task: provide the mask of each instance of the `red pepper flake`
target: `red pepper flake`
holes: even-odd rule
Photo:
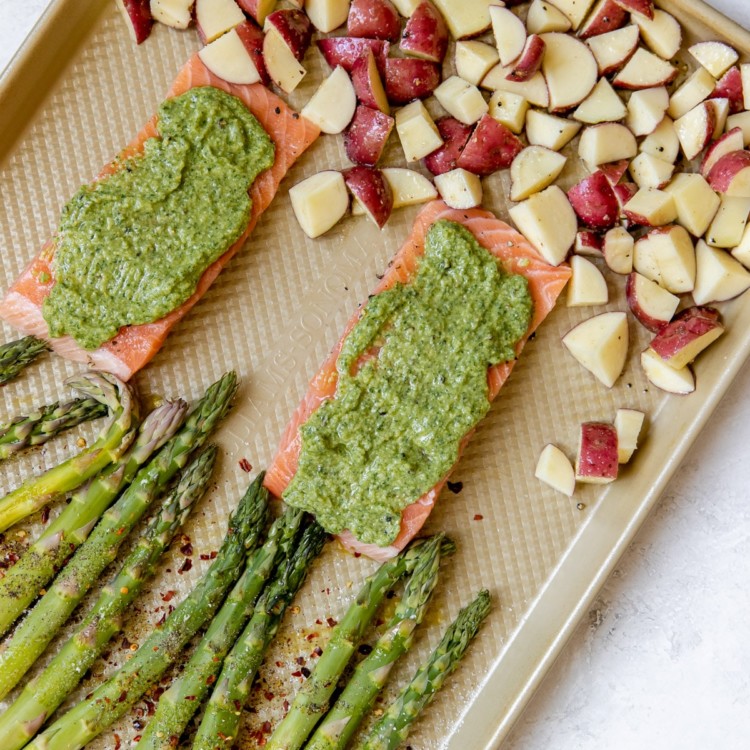
[[[280,668],[283,666],[283,662],[281,661],[276,661],[275,663],[276,667]]]
[[[313,650],[311,656],[316,657],[320,657],[323,653],[322,649],[318,646]]]
[[[127,697],[127,691],[122,691],[118,698],[118,703],[121,703],[125,701]]]
[[[316,632],[311,632],[313,633],[309,633],[306,637],[306,640],[311,641],[312,641],[318,637],[320,635]]]
[[[288,712],[290,706],[289,701],[285,699],[283,702],[283,710],[286,712]]]
[[[122,535],[125,531],[125,527],[121,527],[117,529],[115,533],[118,535]]]
[[[315,623],[318,625],[322,625],[323,623],[323,621],[319,618],[315,620]]]
[[[354,556],[355,558],[359,558],[361,557],[361,553],[359,552],[354,552]]]
[[[301,677],[302,675],[302,673],[299,669],[298,671],[292,672],[291,675],[293,677]]]
[[[184,561],[180,568],[178,569],[178,573],[181,574],[188,571],[192,569],[192,559],[188,557]]]
[[[114,736],[115,741],[114,750],[120,750],[121,746],[121,739],[119,735],[115,733]]]
[[[331,628],[335,627],[338,623],[337,620],[332,617],[328,617],[327,616],[326,621],[329,627]]]
[[[42,511],[41,517],[41,521],[44,525],[45,524],[49,521],[50,513],[50,509],[47,505]]]
[[[196,700],[196,696],[194,695],[187,695],[189,696],[185,696],[185,700],[192,701]]]
[[[239,462],[239,466],[243,472],[250,473],[252,470],[252,466],[246,458],[242,458]]]
[[[271,701],[275,698],[274,693],[270,692],[271,691],[266,691],[264,694],[265,699],[268,701]]]
[[[188,542],[187,543],[180,547],[180,551],[183,555],[187,556],[191,556],[193,553],[192,543]]]
[[[142,736],[140,735],[135,735],[137,736],[133,737],[133,741],[137,743],[139,742]]]
[[[164,602],[168,602],[172,600],[173,599],[177,592],[174,590],[169,590],[161,596],[161,600]]]
[[[475,514],[474,516],[474,520],[476,521],[480,521],[483,520],[484,516],[481,514]]]
[[[159,627],[163,625],[166,620],[167,616],[167,614],[165,611],[159,619],[156,624],[156,627]]]
[[[209,675],[209,676],[206,681],[206,684],[210,686],[211,685],[213,685],[216,681],[216,676],[214,675]]]

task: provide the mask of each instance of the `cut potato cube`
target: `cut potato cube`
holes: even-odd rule
[[[471,40],[457,42],[455,46],[455,64],[457,75],[472,84],[479,85],[487,74],[499,61],[499,54],[496,48],[483,42]]]
[[[551,184],[561,172],[567,160],[566,157],[554,151],[541,146],[529,146],[521,151],[514,159],[510,167],[511,185],[510,197],[512,201],[521,201]]]
[[[357,104],[356,94],[350,78],[342,66],[337,66],[334,70],[320,85],[309,101],[301,110],[301,114],[319,127],[323,133],[334,134],[342,132],[352,120]]]
[[[627,105],[627,117],[625,123],[636,136],[647,135],[653,132],[662,121],[669,104],[669,95],[665,86],[637,90],[632,93]]]
[[[326,170],[313,175],[290,188],[289,195],[293,211],[303,231],[311,238],[319,236],[331,229],[346,213],[349,206],[349,195],[342,173],[332,170]]]
[[[645,418],[645,414],[639,410],[622,408],[617,410],[614,423],[618,439],[618,463],[624,464],[629,462],[638,445],[638,440]]]
[[[400,15],[406,18],[410,17],[422,1],[423,0],[391,0],[391,1],[398,11]]]
[[[625,104],[609,83],[606,78],[602,77],[588,96],[574,111],[572,115],[576,120],[588,124],[595,124],[603,122],[614,122],[623,119],[628,112]]]
[[[585,18],[594,3],[594,0],[554,0],[553,4],[568,18],[571,23],[573,30],[577,30]]]
[[[600,422],[589,422],[581,425],[580,436],[575,468],[575,479],[583,483],[604,484],[614,481],[617,477],[619,465],[618,435],[614,425]]]
[[[204,43],[210,43],[226,32],[245,21],[245,17],[242,11],[234,0],[195,0],[194,11],[197,28]]]
[[[575,254],[571,259],[570,264],[572,273],[567,292],[567,307],[575,307],[601,305],[607,304],[609,298],[606,280],[595,264],[585,258]]]
[[[488,105],[478,88],[457,76],[451,76],[446,79],[435,89],[434,94],[438,101],[448,113],[461,122],[467,125],[471,125],[477,122],[489,110]]]
[[[263,41],[263,59],[270,77],[273,82],[286,93],[291,93],[299,84],[306,74],[306,70],[297,59],[293,51],[275,27],[271,26],[265,33]]]
[[[736,63],[739,57],[738,52],[725,43],[717,41],[704,41],[691,45],[688,50],[690,53],[714,78],[719,79],[730,67]]]
[[[726,130],[729,131],[735,128],[739,128],[741,130],[743,137],[743,145],[747,147],[750,143],[750,110],[732,115],[727,117],[726,124]]]
[[[213,74],[230,83],[239,84],[252,84],[261,80],[259,72],[247,48],[235,29],[233,29],[208,44],[199,51],[198,55],[204,64]]]
[[[693,235],[699,237],[703,235],[714,217],[720,205],[720,198],[712,189],[703,177],[699,174],[679,173],[664,189],[674,197],[677,214],[677,221]]]
[[[575,474],[572,464],[562,451],[553,444],[547,444],[541,452],[536,466],[535,477],[554,489],[568,496],[572,496],[575,489]]]
[[[634,238],[623,226],[616,226],[607,231],[604,237],[603,248],[603,252],[606,264],[614,272],[623,275],[627,275],[631,273],[633,269],[633,262]]]
[[[672,177],[674,169],[674,164],[663,160],[649,153],[641,152],[629,163],[629,170],[634,181],[640,189],[649,188],[661,188],[667,184]]]
[[[528,9],[526,21],[526,25],[528,33],[533,34],[540,34],[548,32],[567,32],[571,27],[571,23],[567,16],[563,13],[551,3],[544,0],[533,0]]]
[[[526,41],[527,33],[523,21],[509,9],[501,6],[490,6],[489,10],[493,33],[499,54],[501,65],[509,65],[521,55]]]
[[[603,241],[599,234],[589,230],[584,229],[577,232],[574,244],[574,253],[582,255],[596,257],[602,257],[602,253]]]
[[[509,209],[509,215],[519,230],[550,264],[557,265],[563,261],[574,242],[577,232],[577,221],[576,216],[564,192],[557,185],[551,185],[544,190],[531,196],[527,199]]]
[[[600,75],[608,75],[622,67],[633,54],[637,48],[639,39],[639,31],[637,26],[631,24],[622,28],[588,38],[586,42],[595,57]]]
[[[154,20],[173,28],[182,29],[187,29],[192,21],[192,14],[191,9],[195,0],[150,0],[149,7]]]
[[[545,44],[544,54],[542,60],[542,72],[546,81],[549,97],[549,108],[554,112],[564,111],[579,104],[590,94],[597,82],[598,74],[598,67],[592,52],[584,43],[572,36],[556,32],[540,35]]]
[[[562,342],[577,361],[607,387],[612,387],[624,369],[628,347],[628,334],[627,315],[623,312],[606,312],[588,319],[577,325],[563,337]]]
[[[739,243],[731,252],[732,256],[738,260],[745,268],[750,268],[750,224],[748,224]]]
[[[689,364],[705,349],[724,333],[724,328],[719,319],[719,313],[715,308],[694,306],[682,311],[664,327],[659,330],[651,342],[649,348],[671,367],[678,370]]]
[[[434,177],[434,181],[440,196],[449,207],[456,209],[466,209],[475,207],[481,204],[482,198],[482,187],[480,177],[462,168],[457,168]]]
[[[384,168],[382,171],[385,178],[390,185],[393,196],[393,209],[405,206],[423,203],[437,198],[438,193],[432,182],[420,173],[413,170],[402,168]]]
[[[709,245],[722,248],[734,248],[741,242],[750,212],[750,198],[721,195],[721,204],[713,220],[706,233],[705,239]]]
[[[549,106],[549,94],[547,84],[541,72],[535,73],[529,80],[521,82],[509,79],[508,75],[512,73],[513,66],[503,66],[499,64],[490,70],[481,83],[481,87],[494,91],[502,90],[522,96],[531,104],[536,106],[545,107]]]
[[[498,90],[493,93],[489,102],[489,114],[496,120],[504,125],[514,133],[519,134],[523,129],[528,109],[528,103],[526,99],[520,95],[505,91]]]
[[[639,47],[621,70],[616,75],[613,81],[613,86],[634,90],[661,86],[672,82],[678,73],[678,69],[666,61],[643,48]]]
[[[411,162],[419,160],[438,148],[444,143],[433,120],[421,100],[416,100],[397,111],[395,115],[396,127],[407,162]]]
[[[648,381],[653,385],[667,392],[679,395],[685,395],[691,393],[695,390],[695,380],[690,368],[686,366],[680,369],[673,368],[651,349],[647,348],[641,355],[641,364]]]
[[[750,288],[750,272],[734,257],[725,251],[720,249],[710,247],[702,239],[696,245],[696,280],[693,292],[693,299],[697,305],[702,305],[712,302],[719,302],[728,300],[738,296]]]
[[[689,161],[695,158],[710,142],[713,137],[717,121],[717,108],[713,101],[701,103],[674,121],[674,126],[685,158]]]
[[[685,229],[678,225],[658,227],[636,241],[634,249],[634,267],[636,271],[669,291],[677,294],[693,290],[695,284],[696,264],[695,251],[691,238]]]
[[[580,123],[533,109],[529,109],[526,116],[526,135],[530,144],[543,146],[552,150],[559,151],[577,134],[581,127]]]
[[[434,4],[438,7],[454,39],[458,40],[469,37],[473,37],[488,29],[490,25],[489,7],[494,5],[494,0],[472,0],[472,2],[465,2],[465,0],[434,0]]]
[[[585,128],[579,141],[578,153],[592,173],[598,165],[633,158],[638,152],[637,143],[631,131],[623,125],[616,123],[603,123]]]
[[[322,32],[328,32],[332,31],[345,23],[348,16],[350,5],[350,0],[305,0],[304,10],[314,27]]]
[[[680,299],[663,288],[655,282],[636,272],[629,275],[626,287],[626,298],[630,309],[634,316],[644,327],[653,332],[657,332],[670,322],[679,304]]]
[[[673,122],[669,116],[665,116],[653,132],[648,135],[640,144],[639,148],[642,152],[650,154],[667,162],[674,163],[677,159],[680,147],[679,140],[675,131]]]
[[[655,227],[662,226],[674,222],[677,217],[677,212],[673,197],[667,192],[654,188],[647,187],[639,189],[637,193],[624,204],[623,212],[627,219],[642,226]]]
[[[679,23],[672,15],[656,7],[653,12],[653,19],[634,12],[631,17],[639,28],[641,36],[649,48],[663,59],[669,60],[675,56],[681,47],[682,37],[682,31]]]
[[[677,119],[702,102],[713,92],[716,82],[709,72],[703,68],[699,68],[684,81],[671,96],[668,112],[673,119]]]

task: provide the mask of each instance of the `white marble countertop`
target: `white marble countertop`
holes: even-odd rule
[[[719,743],[723,750],[743,750],[750,747],[750,471],[750,367],[739,376],[649,518],[542,685],[504,745],[504,750],[630,750],[634,748],[672,750],[703,750]],[[49,0],[0,0],[0,70],[5,66]],[[750,26],[749,0],[710,0],[713,6],[746,26]]]

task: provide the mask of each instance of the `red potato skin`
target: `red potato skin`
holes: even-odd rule
[[[623,206],[635,195],[638,190],[636,183],[625,182],[627,183],[619,183],[613,186],[612,189],[618,204],[620,211],[622,211]]]
[[[358,100],[365,105],[376,109],[380,108],[374,93],[377,86],[382,86],[377,66],[377,63],[371,50],[368,50],[365,54],[356,61],[352,67],[351,76],[352,83]],[[386,110],[384,114],[390,114]]]
[[[375,166],[381,157],[387,141],[394,126],[394,118],[376,109],[359,104],[356,109],[352,122],[344,133],[344,143],[347,156],[353,163],[365,166]]]
[[[407,22],[400,41],[400,49],[408,54],[437,63],[442,63],[447,51],[449,40],[449,33],[442,15],[430,0],[424,0],[417,7]]]
[[[260,28],[252,21],[248,19],[234,28],[251,57],[261,78],[261,82],[265,85],[270,85],[271,81],[270,76],[266,68],[262,52],[264,35]]]
[[[655,318],[647,314],[645,310],[641,307],[636,290],[637,272],[632,272],[627,279],[625,291],[626,295],[626,299],[630,310],[636,319],[648,330],[652,332],[657,333],[667,325],[670,321]]]
[[[385,86],[387,97],[392,104],[406,104],[415,99],[421,99],[430,96],[440,83],[441,72],[440,66],[432,61],[415,58],[387,58],[385,65]]]
[[[347,73],[351,73],[353,66],[357,60],[371,50],[375,57],[381,77],[385,72],[385,62],[388,56],[390,45],[388,41],[350,37],[329,37],[317,39],[317,44],[326,61],[330,67],[335,69],[339,65],[345,69]]]
[[[654,5],[653,0],[614,0],[615,3],[625,10],[631,12],[639,13],[651,20],[653,20],[654,14]]]
[[[707,180],[711,188],[719,193],[726,193],[735,177],[742,171],[746,169],[750,169],[750,151],[744,150],[742,151],[733,151],[721,157],[710,170]]]
[[[668,361],[682,350],[686,343],[692,342],[713,331],[718,327],[722,328],[718,310],[708,306],[693,306],[680,312],[667,325],[663,326],[651,342],[650,346],[663,360]]]
[[[435,124],[444,142],[442,146],[424,158],[424,163],[427,169],[435,176],[456,169],[458,159],[472,133],[472,126],[464,124],[452,117],[447,116],[437,120]]]
[[[528,36],[522,52],[515,64],[513,69],[506,77],[507,80],[518,82],[524,82],[529,80],[540,69],[546,45],[543,39],[538,34],[533,34]]]
[[[480,176],[487,176],[499,170],[508,168],[516,156],[524,147],[524,143],[507,128],[489,115],[485,114],[479,121],[457,160],[456,166]]]
[[[298,61],[302,62],[305,54],[311,43],[313,28],[311,23],[304,11],[294,8],[277,10],[269,14],[265,21],[266,26],[275,28],[295,56]]]
[[[149,37],[153,24],[153,20],[150,9],[150,4],[149,0],[117,0],[130,23],[130,29],[135,42],[139,45]]]
[[[744,98],[742,80],[739,67],[734,66],[727,71],[719,80],[709,98],[726,98],[729,102],[729,108],[730,114],[735,114],[744,110]]]
[[[389,0],[352,0],[347,20],[347,30],[351,37],[371,38],[392,41],[398,40],[401,30],[401,23],[398,11]]]
[[[625,24],[628,19],[628,12],[612,0],[602,0],[593,10],[578,33],[578,36],[583,39],[609,32],[620,28]]]
[[[359,200],[381,230],[387,221],[393,209],[393,196],[390,186],[379,169],[363,166],[355,166],[343,172],[345,183],[354,196]]]
[[[602,253],[603,249],[603,238],[594,232],[589,230],[579,230],[577,234],[576,243],[576,247],[583,247]]]
[[[726,148],[728,143],[735,142],[739,145],[735,148],[731,148],[727,153],[734,151],[742,150],[743,138],[742,128],[736,127],[725,133],[715,141],[711,145],[707,150],[702,161],[700,168],[700,173],[707,178],[711,169],[718,160],[717,155],[722,150]]]
[[[612,424],[597,422],[588,422],[581,425],[580,445],[576,471],[577,477],[597,477],[612,480],[617,478],[619,466],[618,457],[618,442],[616,429]]]
[[[613,227],[619,216],[619,206],[613,189],[604,173],[600,171],[596,171],[583,179],[567,191],[568,198],[575,212],[581,221],[590,228],[602,231]]]
[[[259,23],[262,23],[263,18],[259,20],[259,12],[258,8],[259,4],[259,0],[236,0],[238,5],[244,13],[250,16],[254,20]]]
[[[629,165],[629,160],[623,159],[615,162],[599,165],[598,169],[604,174],[611,185],[614,186],[618,184],[627,170]]]

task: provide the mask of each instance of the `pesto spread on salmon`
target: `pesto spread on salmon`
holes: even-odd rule
[[[196,88],[162,103],[158,112],[158,137],[146,140],[143,153],[124,160],[113,174],[81,188],[64,208],[56,240],[53,267],[55,283],[42,308],[52,337],[70,334],[84,348],[93,349],[112,338],[122,326],[152,322],[175,310],[194,293],[202,273],[240,237],[248,225],[252,203],[247,191],[258,175],[274,163],[274,144],[257,119],[238,98],[209,86]]]
[[[288,504],[311,511],[327,531],[338,534],[348,528],[361,542],[386,546],[394,541],[400,529],[401,511],[436,485],[456,462],[461,441],[489,410],[487,373],[490,366],[515,358],[515,346],[529,328],[533,304],[526,278],[505,272],[496,258],[479,244],[471,232],[455,221],[435,221],[427,233],[424,254],[410,284],[398,284],[370,299],[357,322],[345,340],[337,360],[337,391],[335,397],[324,402],[301,427],[301,447],[297,472],[282,496]]]

